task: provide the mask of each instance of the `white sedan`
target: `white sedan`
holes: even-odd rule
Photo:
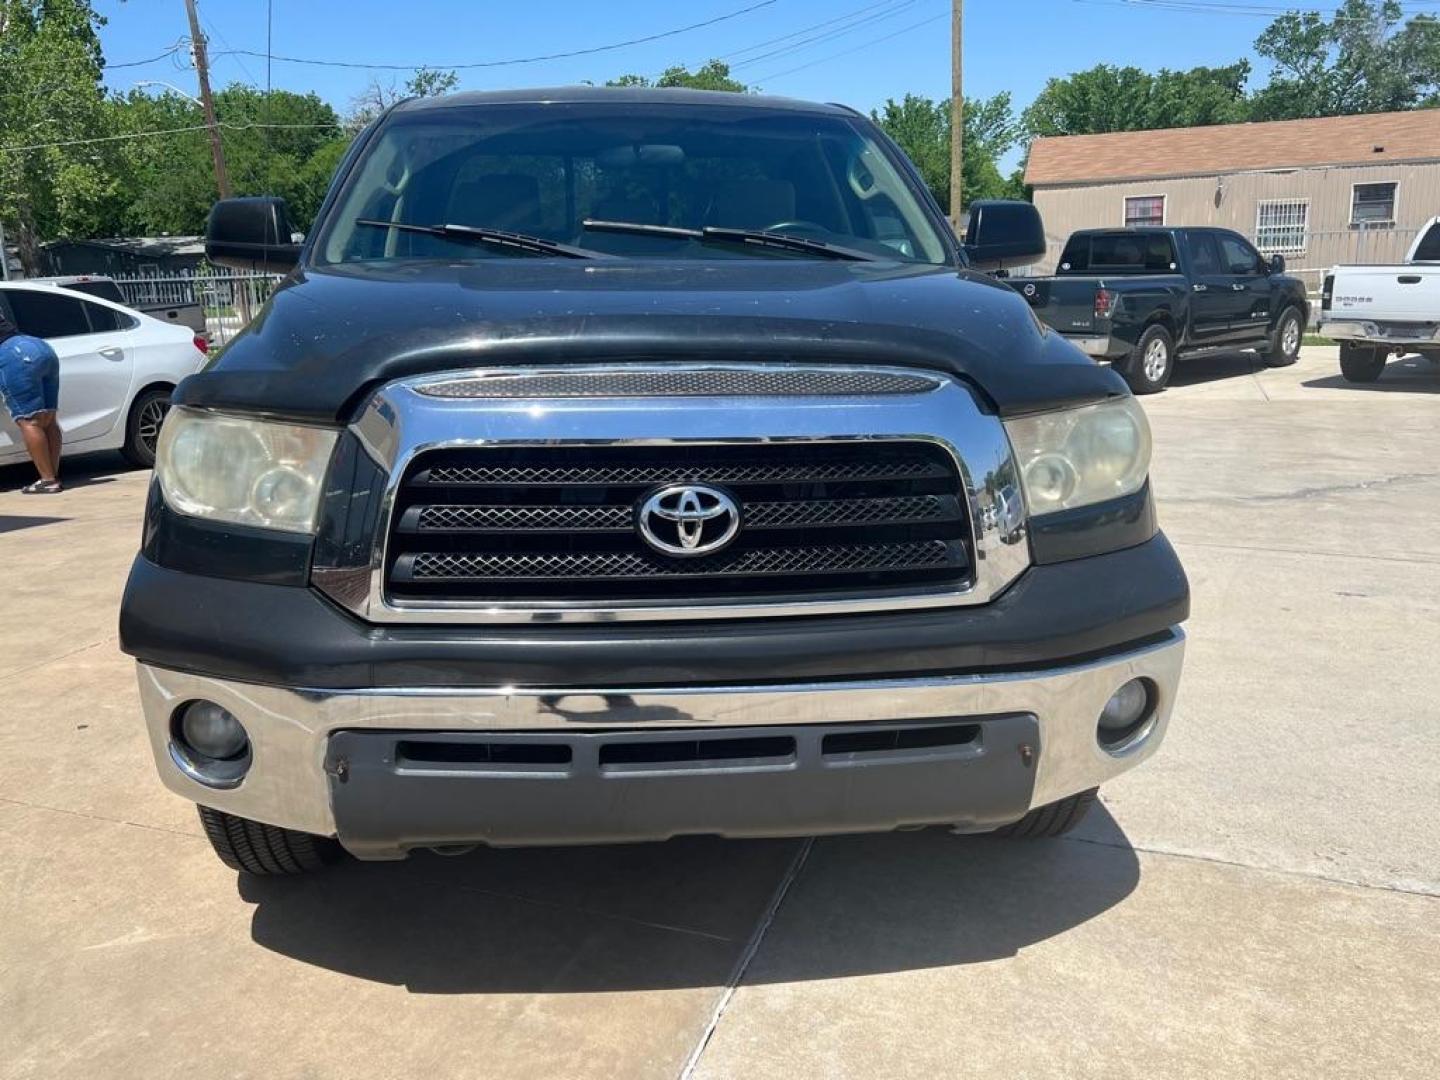
[[[199,370],[206,361],[205,343],[188,328],[166,323],[107,300],[55,286],[14,281],[0,283],[0,304],[21,332],[47,340],[60,360],[59,422],[64,436],[64,455],[118,449],[137,466],[153,466],[160,425],[169,407],[171,393],[181,379]],[[0,408],[0,465],[29,460],[20,433],[7,413]]]

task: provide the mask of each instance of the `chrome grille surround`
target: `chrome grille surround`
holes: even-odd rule
[[[958,379],[928,373],[918,376],[934,386],[926,392],[837,396],[485,398],[437,397],[419,389],[445,380],[436,376],[398,380],[378,389],[350,429],[385,477],[366,595],[331,596],[362,618],[373,623],[537,623],[775,617],[981,604],[999,595],[1030,565],[1024,510],[1010,447],[999,418],[982,412],[971,392]],[[387,549],[397,491],[416,456],[434,451],[492,447],[725,446],[761,447],[787,443],[823,443],[858,449],[876,443],[926,443],[953,458],[970,530],[971,574],[963,586],[894,589],[857,595],[767,595],[721,600],[685,598],[679,574],[676,599],[495,601],[392,597],[387,594]],[[716,371],[716,365],[625,364],[622,374],[673,375],[691,370]],[[723,366],[748,375],[795,372],[776,365],[738,364]],[[841,368],[833,370],[916,378],[912,371],[881,367]],[[616,373],[616,365],[566,369],[573,375]],[[566,483],[574,478],[572,469],[551,478],[531,477],[529,483]],[[514,370],[486,377],[548,375],[554,372]],[[598,528],[608,527],[607,507],[594,507]],[[716,469],[694,479],[723,483]],[[478,475],[470,482],[495,482],[493,475]],[[865,524],[864,516],[844,519],[844,524]]]
[[[431,397],[473,399],[514,399],[675,397],[840,396],[924,393],[938,388],[937,378],[921,374],[847,368],[740,367],[728,366],[680,366],[672,369],[617,369],[578,371],[567,369],[527,372],[475,372],[460,377],[450,376],[415,383],[416,392]]]

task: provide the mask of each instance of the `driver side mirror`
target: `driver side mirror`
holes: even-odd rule
[[[1276,254],[1271,256],[1268,267],[1268,273],[1273,274],[1281,274],[1285,272],[1286,266],[1286,262],[1284,256],[1280,254]]]
[[[214,204],[207,221],[205,243],[205,255],[212,263],[242,270],[283,273],[294,267],[299,259],[300,245],[292,242],[292,231],[285,201],[279,197],[227,198]]]
[[[968,221],[963,246],[972,267],[981,270],[997,270],[1032,264],[1044,257],[1047,247],[1042,218],[1037,208],[1031,203],[1014,200],[980,200],[970,204]]]

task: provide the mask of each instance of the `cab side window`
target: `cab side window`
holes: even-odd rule
[[[1221,233],[1219,239],[1223,260],[1229,273],[1235,275],[1254,275],[1262,273],[1261,258],[1254,248],[1237,236]]]
[[[28,289],[7,290],[7,298],[16,324],[21,332],[36,337],[49,339],[87,334],[93,331],[84,309],[87,305],[78,299],[54,292]]]
[[[1219,249],[1213,234],[1201,232],[1187,234],[1186,241],[1190,257],[1192,273],[1199,275],[1217,275],[1223,272]]]

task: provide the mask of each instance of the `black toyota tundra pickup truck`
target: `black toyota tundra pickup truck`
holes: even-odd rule
[[[1285,274],[1283,255],[1266,259],[1240,234],[1220,228],[1129,228],[1075,231],[1066,243],[1054,277],[1017,278],[1012,281],[1042,320],[1096,359],[1110,361],[1137,394],[1160,392],[1169,382],[1177,355],[1199,352],[1256,349],[1272,367],[1295,363],[1309,313],[1303,282]]]
[[[1146,759],[1163,739],[1180,677],[1188,583],[1154,516],[1147,420],[1121,379],[1042,326],[1014,291],[976,271],[1039,256],[1044,236],[1033,207],[990,203],[960,245],[910,164],[870,121],[850,109],[723,93],[579,89],[414,100],[391,109],[357,138],[299,249],[278,199],[222,201],[209,218],[208,251],[217,262],[289,270],[270,302],[210,367],[181,384],[163,431],[141,541],[121,610],[122,647],[136,658],[145,720],[162,781],[195,803],[215,850],[228,865],[257,875],[307,871],[343,854],[391,860],[419,848],[657,840],[679,835],[778,836],[923,826],[1050,836],[1076,824],[1102,782]]]

